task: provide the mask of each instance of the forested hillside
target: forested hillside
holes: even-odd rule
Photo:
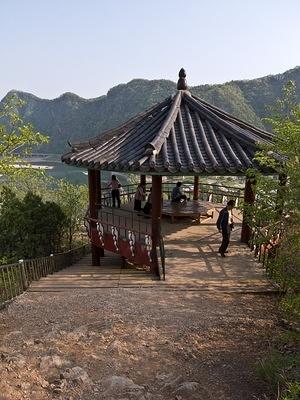
[[[49,143],[41,145],[38,151],[57,153],[61,153],[67,145],[68,140],[73,141],[94,136],[125,121],[130,117],[167,97],[176,91],[176,83],[166,80],[155,80],[135,79],[128,83],[117,85],[108,91],[107,95],[92,99],[84,99],[72,93],[66,93],[55,99],[51,100],[41,99],[29,93],[17,91],[11,91],[2,99],[0,106],[4,106],[11,96],[15,94],[19,98],[24,101],[24,105],[19,108],[19,114],[25,122],[31,122],[41,132],[51,137]],[[300,66],[281,74],[268,76],[259,79],[236,81],[215,85],[202,85],[189,88],[191,92],[226,111],[259,127],[264,127],[261,118],[268,114],[267,106],[272,105],[279,96],[283,85],[289,80],[294,80],[297,85],[297,97],[300,102]]]

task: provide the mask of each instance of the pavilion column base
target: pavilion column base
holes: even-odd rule
[[[104,256],[104,250],[100,248],[99,247],[92,244],[91,246],[92,260],[92,266],[100,266],[101,264],[101,256]]]
[[[194,176],[194,185],[193,196],[193,200],[199,200],[199,176]]]
[[[150,271],[152,274],[153,275],[159,279],[160,276],[159,271],[159,263],[158,259],[157,254],[152,254],[152,262],[150,267]]]

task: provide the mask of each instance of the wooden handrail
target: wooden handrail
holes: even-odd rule
[[[37,280],[44,276],[58,271],[71,265],[80,259],[90,251],[90,244],[86,244],[86,245],[78,247],[66,252],[53,254],[49,256],[33,259],[21,260],[17,263],[9,264],[0,266],[0,306],[3,306],[8,301],[12,299],[27,290],[32,281]]]

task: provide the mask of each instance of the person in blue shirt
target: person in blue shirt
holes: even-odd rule
[[[222,242],[220,247],[218,251],[221,255],[223,257],[225,257],[225,253],[227,253],[227,249],[229,244],[231,231],[233,228],[233,221],[232,212],[231,212],[235,205],[235,204],[234,200],[230,200],[229,202],[228,200],[227,206],[221,210],[216,224],[218,229],[222,234]]]
[[[177,203],[178,203],[182,200],[186,201],[187,200],[187,196],[183,194],[182,193],[180,188],[182,184],[182,182],[177,182],[176,186],[173,188],[171,196],[171,201]]]

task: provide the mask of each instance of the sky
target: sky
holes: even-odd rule
[[[55,98],[65,92],[73,92],[85,98],[97,97],[106,93],[112,87],[136,78],[177,80],[179,68],[184,67],[187,72],[187,79],[190,86],[208,83],[219,83],[239,79],[250,79],[283,72],[300,64],[300,0],[104,0],[0,0],[0,99],[11,89],[29,92],[43,98]]]

